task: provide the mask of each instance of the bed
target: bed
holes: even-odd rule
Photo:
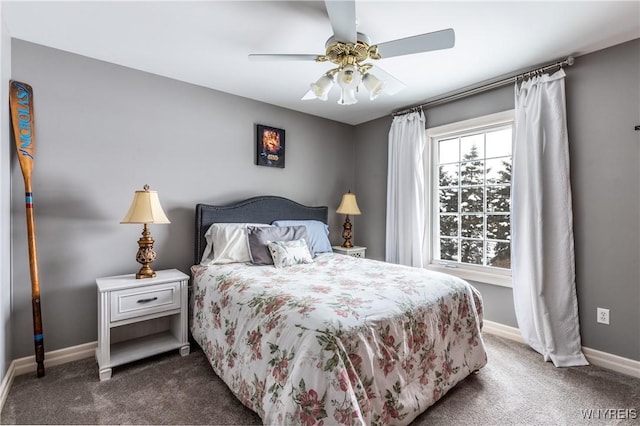
[[[356,424],[360,425],[407,424],[439,399],[457,383],[486,364],[487,358],[481,334],[482,300],[477,290],[463,280],[441,273],[327,252],[317,253],[312,261],[279,268],[247,262],[231,262],[204,266],[200,264],[208,245],[205,235],[212,225],[229,223],[270,224],[277,220],[311,220],[327,224],[328,207],[308,207],[281,197],[263,196],[224,206],[196,205],[196,245],[192,275],[190,330],[194,339],[201,347],[215,372],[243,404],[257,413],[265,424]]]

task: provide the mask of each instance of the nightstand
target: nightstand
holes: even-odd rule
[[[346,248],[341,246],[332,246],[333,252],[350,256],[360,258],[365,258],[366,247],[358,246],[354,246],[350,248]]]
[[[98,289],[98,346],[96,350],[96,359],[98,363],[100,380],[110,380],[113,367],[178,348],[182,356],[188,355],[190,350],[187,329],[187,321],[188,275],[175,269],[160,271],[156,271],[157,277],[136,280],[135,274],[98,278],[96,281]]]

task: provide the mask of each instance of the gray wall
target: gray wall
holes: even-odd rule
[[[11,150],[9,108],[8,104],[9,90],[9,81],[11,74],[11,39],[6,25],[2,17],[3,4],[0,4],[0,99],[6,100],[0,103],[0,378],[4,377],[12,358],[11,331],[11,276],[10,251],[11,245],[10,234],[11,220],[10,191],[11,169]]]
[[[193,257],[194,205],[199,202],[226,203],[252,196],[269,194],[285,196],[306,205],[329,205],[332,242],[339,244],[342,218],[334,213],[343,192],[354,184],[352,139],[354,127],[45,47],[13,39],[12,50],[12,77],[33,85],[37,146],[33,180],[45,343],[47,351],[95,341],[97,337],[97,300],[95,282],[97,277],[136,272],[140,266],[134,259],[142,226],[120,224],[136,191],[146,184],[157,190],[171,225],[150,225],[158,257],[154,269],[177,268],[187,272]],[[22,177],[14,159],[12,172],[13,312],[13,359],[33,354],[31,301]],[[286,167],[282,169],[254,166],[255,127],[258,123],[286,129]]]
[[[634,126],[640,124],[640,39],[611,48],[578,58],[575,65],[568,73],[567,83],[568,125],[572,170],[577,286],[583,345],[640,361],[640,190],[640,132],[634,130]],[[611,326],[596,324],[596,307],[610,308]]]
[[[356,171],[354,192],[357,198],[362,215],[356,217],[353,227],[354,240],[355,244],[367,247],[366,257],[381,260],[385,258],[386,189],[387,183],[388,134],[392,121],[390,116],[356,126],[354,167]]]
[[[582,342],[583,346],[640,361],[640,191],[640,155],[639,150],[640,132],[634,131],[634,126],[640,124],[640,39],[577,58],[575,65],[567,69],[566,88],[574,214],[574,232],[576,251],[576,284],[580,315]],[[369,257],[384,259],[387,143],[391,119],[386,117],[357,126],[356,132],[356,191],[363,215],[359,217],[357,242],[368,247]],[[426,113],[428,126],[436,126],[513,108],[513,87],[507,87],[429,109]],[[483,294],[487,319],[517,327],[510,288],[474,283]],[[608,326],[596,323],[596,307],[610,308],[612,323]]]

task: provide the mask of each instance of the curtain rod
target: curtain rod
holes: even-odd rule
[[[521,72],[511,76],[494,81],[489,80],[488,82],[482,83],[478,86],[470,89],[464,89],[461,91],[417,105],[400,109],[392,112],[392,116],[401,115],[421,110],[421,109],[439,105],[463,98],[514,83],[522,79],[541,74],[556,68],[560,69],[566,66],[572,66],[575,60],[571,55],[564,60],[559,61],[537,68],[535,68],[525,72]]]

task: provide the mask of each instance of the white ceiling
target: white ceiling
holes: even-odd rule
[[[526,2],[446,1],[356,1],[358,31],[367,34],[374,44],[447,28],[455,29],[456,45],[451,49],[385,59],[376,62],[381,68],[406,84],[407,88],[393,96],[383,95],[372,101],[361,91],[358,104],[349,106],[337,105],[338,91],[334,87],[328,101],[300,100],[312,82],[333,66],[329,63],[301,62],[248,62],[248,53],[289,53],[324,54],[325,43],[333,33],[322,1],[169,1],[43,2],[2,0],[3,17],[12,37],[245,97],[349,124],[359,124],[388,114],[395,109],[420,103],[430,98],[489,79],[547,63],[572,55],[577,56],[640,37],[640,1],[546,1]]]

